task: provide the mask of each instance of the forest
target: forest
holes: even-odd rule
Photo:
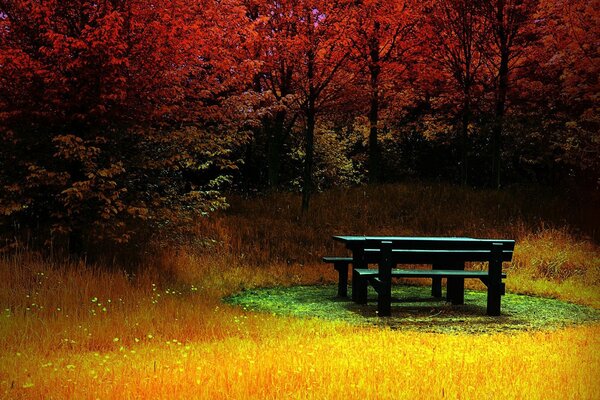
[[[600,0],[0,0],[0,399],[84,398],[329,399],[477,399],[481,398],[598,399],[600,363]],[[424,279],[395,280],[392,318],[377,318],[373,301],[356,308],[334,296],[338,275],[321,257],[345,254],[332,235],[494,238],[516,240],[512,262],[504,264],[506,289],[500,317],[485,316],[485,284],[466,282],[466,304],[453,307],[445,302],[412,303],[414,297],[430,296]],[[471,263],[467,267],[484,271],[486,263]]]
[[[101,243],[147,242],[155,232],[184,230],[189,221],[226,206],[225,192],[252,194],[283,190],[302,193],[300,208],[307,211],[311,194],[333,187],[422,180],[496,189],[518,184],[597,193],[599,187],[598,84],[598,3],[594,1],[349,1],[171,0],[49,1],[3,0],[0,4],[1,162],[0,179],[1,217],[6,246],[16,246],[15,237],[41,245],[49,241],[78,255]]]

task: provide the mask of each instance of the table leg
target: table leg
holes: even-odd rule
[[[453,305],[457,305],[464,304],[464,278],[450,277],[447,280],[447,300],[452,302]],[[464,263],[457,263],[448,266],[449,269],[458,270],[464,270]]]
[[[361,278],[359,278],[355,271],[356,267],[354,263],[353,266],[352,271],[351,292],[351,298],[354,303],[358,300],[358,288],[359,282],[357,281]]]
[[[352,293],[355,294],[355,302],[358,304],[367,304],[368,300],[368,281],[366,277],[357,277],[355,287],[355,291]]]
[[[501,298],[505,291],[505,285],[502,281],[502,244],[494,242],[492,250],[492,258],[489,263],[488,297],[487,298],[487,315],[494,316],[499,316],[501,313]]]
[[[352,291],[351,295],[352,301],[357,302],[359,298],[359,289],[358,287],[360,279],[355,272],[355,269],[362,269],[367,267],[364,258],[364,250],[361,248],[351,249],[353,258],[352,265],[352,280],[351,285]]]
[[[378,293],[378,315],[381,317],[386,317],[391,315],[391,294],[392,272],[392,263],[391,258],[392,250],[391,243],[382,243],[381,252],[381,260],[379,264],[379,269],[380,289]]]

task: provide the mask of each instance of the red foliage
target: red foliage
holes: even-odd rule
[[[352,151],[359,155],[367,147],[369,178],[381,179],[387,162],[381,150],[395,139],[390,132],[412,130],[428,141],[446,135],[460,157],[463,180],[467,181],[468,163],[493,153],[492,181],[500,182],[501,170],[561,163],[571,175],[598,171],[598,1],[468,0],[391,1],[375,0],[159,0],[150,2],[142,0],[0,0],[0,161],[1,213],[14,223],[52,227],[53,231],[126,242],[142,219],[154,229],[210,212],[223,204],[218,189],[227,180],[222,171],[236,169],[235,156],[253,134],[253,146],[244,150],[268,165],[268,184],[277,185],[286,151],[302,159],[303,187],[305,207],[313,187],[315,140],[320,128],[353,131],[358,126],[358,142]],[[481,147],[490,141],[493,151]]]

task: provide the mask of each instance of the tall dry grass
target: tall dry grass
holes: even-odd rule
[[[339,250],[329,238],[334,234],[459,236],[514,238],[519,241],[531,235],[551,229],[579,239],[591,239],[597,234],[600,212],[591,199],[581,199],[578,204],[567,198],[526,188],[499,191],[474,189],[443,184],[420,185],[416,184],[370,186],[348,189],[336,189],[315,195],[312,200],[310,209],[304,216],[300,212],[298,195],[288,193],[278,193],[249,199],[233,196],[230,209],[202,222],[198,228],[198,237],[211,238],[216,242],[206,241],[197,244],[219,251],[243,257],[246,262],[261,265],[272,262],[305,263],[317,262],[323,254]]]
[[[508,280],[510,290],[547,295],[598,306],[598,247],[567,225],[542,223],[512,204],[508,193],[497,195],[447,187],[425,188],[404,185],[330,192],[315,197],[313,211],[301,219],[296,214],[297,198],[290,195],[275,195],[245,202],[235,198],[231,210],[199,225],[197,238],[188,249],[172,249],[149,261],[134,274],[101,269],[90,265],[47,261],[30,252],[0,259],[0,398],[15,399],[115,399],[132,398],[281,399],[460,398],[597,399],[600,389],[597,379],[600,367],[600,326],[594,325],[556,331],[485,335],[443,335],[359,327],[329,321],[297,319],[254,313],[222,304],[221,296],[249,287],[335,281],[334,270],[317,262],[321,255],[343,251],[328,238],[333,233],[382,234],[429,234],[516,237],[518,244]]]
[[[136,277],[70,264],[49,264],[33,258],[5,259],[0,263],[3,312],[0,316],[0,397],[11,399],[44,399],[51,398],[100,399],[145,398],[265,399],[286,398],[311,399],[486,398],[562,399],[595,399],[598,393],[597,373],[600,369],[600,327],[596,325],[548,332],[486,335],[443,335],[359,327],[321,320],[305,320],[253,313],[227,306],[219,301],[221,295],[238,289],[240,285],[285,284],[318,279],[319,272],[299,276],[283,266],[252,269],[223,258],[179,253],[166,258],[173,269],[169,275],[161,274],[150,265]],[[164,276],[178,276],[178,281],[165,280]]]
[[[199,223],[194,248],[233,259],[245,265],[260,268],[271,265],[280,265],[298,274],[316,268],[322,255],[347,254],[343,246],[331,240],[333,234],[462,236],[515,239],[517,244],[508,282],[509,290],[569,299],[588,305],[600,306],[600,248],[594,240],[600,221],[600,211],[593,202],[593,197],[574,200],[566,196],[545,192],[537,188],[514,188],[501,191],[475,189],[442,184],[418,185],[412,184],[370,186],[350,189],[336,189],[315,195],[309,213],[301,215],[298,196],[291,194],[275,194],[249,199],[231,197],[231,209]],[[469,281],[471,287],[483,287],[475,281]],[[334,279],[333,275],[324,275],[324,279]]]

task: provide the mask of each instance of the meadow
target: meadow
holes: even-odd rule
[[[252,311],[224,303],[221,298],[247,289],[335,283],[336,272],[318,262],[321,256],[345,251],[329,239],[332,234],[375,234],[504,237],[518,240],[512,265],[506,267],[508,292],[548,297],[600,309],[600,251],[597,228],[599,217],[593,198],[574,199],[537,189],[515,188],[498,191],[476,190],[438,184],[425,185],[405,184],[331,190],[315,196],[309,212],[300,215],[298,195],[277,193],[253,198],[231,196],[229,209],[198,222],[186,245],[166,245],[155,251],[134,271],[85,263],[53,260],[27,250],[0,259],[0,399],[155,399],[159,398],[256,399],[441,399],[599,399],[600,391],[600,324],[592,323],[549,329],[544,328],[487,334],[436,333],[351,324],[341,320],[290,316]]]

